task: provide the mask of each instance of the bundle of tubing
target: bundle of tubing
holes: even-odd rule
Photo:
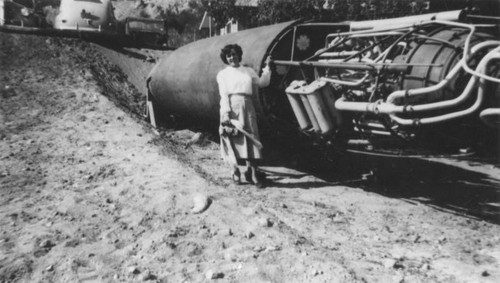
[[[353,102],[345,101],[345,98],[341,98],[335,103],[335,107],[340,110],[351,111],[380,113],[385,114],[390,114],[391,118],[398,123],[404,125],[409,125],[414,124],[416,120],[421,124],[426,124],[438,122],[460,117],[469,114],[473,111],[477,110],[480,104],[478,101],[471,107],[465,110],[434,117],[419,119],[403,119],[394,115],[394,113],[413,112],[442,109],[460,104],[469,97],[478,79],[475,75],[471,78],[463,92],[455,99],[421,105],[405,106],[400,106],[389,103],[397,97],[401,97],[406,94],[415,96],[425,94],[439,90],[444,87],[450,82],[452,78],[456,76],[462,67],[462,64],[457,64],[444,79],[444,80],[434,86],[406,91],[404,90],[395,92],[390,95],[387,102],[378,101],[376,102]],[[492,60],[500,59],[500,47],[497,47],[484,56],[476,68],[477,72],[485,72],[487,64]],[[472,54],[480,50],[500,43],[496,41],[486,41],[473,47]],[[479,88],[478,95],[478,99],[482,101],[484,78],[480,78],[482,82]]]
[[[467,99],[468,95],[471,91],[477,79],[475,76],[471,79],[461,95],[452,100],[442,101],[434,103],[420,105],[404,106],[396,105],[392,103],[396,98],[403,98],[406,96],[415,96],[427,94],[437,91],[445,87],[459,72],[461,68],[463,68],[462,64],[457,63],[444,79],[436,85],[417,89],[405,90],[399,90],[394,92],[389,95],[386,102],[379,101],[375,102],[353,102],[347,101],[343,98],[337,100],[335,107],[340,110],[350,111],[367,112],[390,114],[408,112],[413,112],[435,110],[457,105],[457,104]],[[472,53],[475,53],[485,48],[499,45],[500,41],[486,41],[473,47]],[[489,53],[492,54],[498,47]]]
[[[460,66],[464,67],[464,70],[473,75],[495,82],[500,83],[499,79],[483,74],[473,70],[467,65],[467,61],[470,56],[468,50],[470,50],[470,40],[475,31],[475,26],[453,22],[437,21],[434,20],[426,23],[422,23],[421,26],[432,24],[436,24],[451,25],[469,29],[470,33],[466,39],[464,48],[465,52],[459,64],[450,72],[451,78],[446,78],[435,86],[413,90],[405,91],[396,91],[388,97],[388,102],[392,102],[395,98],[407,95],[413,95],[426,94],[440,89],[445,86],[449,81],[454,76],[460,71]],[[362,79],[355,81],[344,81],[330,78],[322,77],[319,79],[321,80],[337,84],[349,86],[358,86],[364,83],[369,77],[369,75],[365,75]],[[368,68],[372,67],[374,69],[379,66],[390,66],[393,64],[381,63],[376,62],[380,60],[387,54],[390,48],[388,48],[377,58],[376,58],[372,64],[368,64]],[[374,36],[374,33],[369,31],[360,31],[357,37],[369,37]],[[495,46],[500,44],[500,41],[487,41],[486,47]],[[366,107],[363,106],[361,110],[359,108],[353,109],[343,109],[341,110],[354,111],[365,111]],[[476,45],[471,51],[472,54],[476,53],[481,45]],[[395,108],[394,112],[401,112],[406,111],[406,109]],[[322,64],[316,64],[312,63],[312,65],[328,67],[328,63]],[[349,68],[354,66],[347,66],[341,63],[338,67]],[[355,36],[352,33],[339,33],[338,35],[346,35]],[[403,29],[413,28],[416,26],[400,27],[399,29]],[[388,35],[379,31],[378,31],[376,35]],[[297,63],[294,65],[308,64],[304,62]],[[415,64],[408,64],[408,66],[413,65]],[[382,110],[381,113],[385,113]],[[331,67],[336,67],[332,65]]]
[[[438,22],[442,24],[450,24],[462,27],[466,27],[471,30],[465,42],[464,55],[460,61],[441,82],[433,86],[418,89],[408,90],[402,90],[396,91],[389,95],[387,102],[378,101],[376,102],[349,102],[344,99],[339,99],[336,103],[336,108],[340,110],[351,111],[380,113],[387,114],[392,114],[391,116],[396,122],[407,125],[416,123],[414,119],[402,119],[393,115],[394,113],[413,112],[440,109],[456,105],[464,101],[469,96],[472,89],[477,80],[477,77],[495,82],[499,80],[485,74],[485,69],[478,67],[474,72],[467,64],[467,58],[472,55],[481,50],[488,47],[494,47],[500,45],[500,41],[495,41],[491,40],[475,45],[471,50],[469,47],[471,38],[475,28],[474,26],[468,25],[445,22]],[[439,90],[447,85],[453,77],[457,75],[461,68],[475,76],[471,80],[462,94],[458,97],[452,100],[444,101],[422,105],[406,106],[399,106],[392,103],[396,98],[426,94]],[[489,53],[488,60],[496,59],[496,56],[491,55],[498,51],[498,48]],[[425,120],[419,119],[418,123],[433,123],[435,119]],[[442,118],[446,120],[456,118],[455,116],[445,115]],[[461,111],[459,116],[468,115]],[[439,118],[435,121],[442,121]]]
[[[484,109],[480,114],[480,119],[486,124],[491,127],[495,128],[499,126],[500,126],[500,108],[487,108],[489,109]]]
[[[409,125],[417,123],[420,124],[428,124],[440,122],[458,118],[468,115],[474,112],[479,109],[484,98],[485,88],[485,81],[487,80],[481,77],[479,80],[479,84],[477,96],[476,100],[474,104],[468,108],[463,110],[438,116],[419,119],[403,119],[398,117],[394,115],[390,115],[391,119],[402,125]],[[497,52],[491,52],[486,55],[480,62],[476,70],[478,72],[485,72],[487,66],[490,61],[500,59],[500,46],[494,50]],[[470,89],[468,93],[464,92],[461,96],[468,97],[472,91],[472,88],[475,84],[478,78],[474,76],[469,82],[466,89]]]
[[[500,45],[500,41],[495,41],[491,40],[476,45],[470,49],[470,44],[472,36],[475,32],[476,26],[467,24],[438,20],[434,20],[427,23],[421,23],[421,25],[434,24],[441,24],[464,28],[470,30],[464,44],[464,54],[459,62],[442,81],[434,86],[407,91],[403,90],[397,91],[389,95],[386,103],[379,101],[373,103],[353,102],[348,102],[343,99],[338,100],[335,107],[340,110],[381,113],[390,114],[391,119],[402,125],[423,124],[429,124],[457,118],[470,114],[477,110],[480,106],[484,97],[484,87],[485,79],[500,84],[500,79],[486,75],[486,67],[490,61],[500,59],[500,47],[498,47],[488,53],[474,70],[467,64],[468,58],[483,49]],[[427,94],[431,92],[439,90],[446,86],[458,73],[462,69],[473,76],[469,82],[462,94],[455,99],[422,105],[406,106],[396,106],[392,102],[397,98]],[[476,100],[474,104],[465,110],[438,116],[419,119],[404,119],[396,116],[394,113],[401,113],[409,111],[416,112],[440,109],[454,106],[459,104],[466,100],[470,95],[478,77],[480,78],[479,88]],[[483,110],[480,114],[481,121],[490,126],[498,126],[498,123],[493,122],[493,119],[500,117],[500,108],[489,108]],[[322,80],[333,83],[350,86],[359,86],[367,80],[369,76],[368,74],[361,79],[354,82],[338,80],[327,78],[319,78]],[[335,36],[347,35],[361,37],[379,35],[385,35],[380,28],[375,34],[369,30],[360,31],[353,33],[340,33]],[[414,28],[416,25],[398,28],[403,29]],[[378,61],[383,54],[373,61]],[[388,28],[387,33],[391,32]],[[352,107],[344,107],[349,105]]]
[[[419,26],[439,24],[469,29],[469,33],[464,43],[464,54],[461,59],[441,82],[432,86],[416,89],[395,91],[389,95],[386,103],[380,100],[375,102],[351,102],[341,98],[336,101],[335,106],[338,110],[387,114],[396,122],[402,125],[423,124],[429,124],[453,119],[467,115],[477,110],[480,106],[484,96],[484,86],[485,80],[500,83],[500,79],[486,75],[486,67],[489,62],[500,58],[500,46],[500,41],[490,40],[477,44],[471,48],[470,43],[477,26],[447,21],[434,20],[427,22],[421,22]],[[399,97],[424,95],[440,90],[446,86],[462,69],[473,76],[462,93],[455,99],[419,105],[396,105],[392,102]],[[310,65],[318,67],[331,67],[359,69],[368,71],[364,77],[355,81],[347,81],[320,76],[319,80],[341,85],[352,86],[359,86],[366,82],[370,77],[368,70],[379,70],[393,64],[381,63],[376,62],[384,59],[391,46],[375,59],[374,62],[363,68],[355,64],[338,63],[337,65],[326,63],[276,61],[277,64],[290,65]],[[396,116],[395,113],[418,112],[442,109],[457,106],[469,98],[479,78],[480,78],[480,85],[476,102],[467,109],[439,116],[417,119],[404,119]],[[402,35],[401,33],[394,34],[395,29],[379,29],[375,32],[368,30],[335,34],[338,36],[351,36],[362,37],[373,36],[374,34],[381,35]],[[468,59],[482,49],[497,47],[485,55],[474,71],[467,63]],[[493,108],[481,113],[481,117],[484,121],[493,115],[498,115],[500,109]],[[397,28],[397,30],[415,30],[415,25]],[[410,32],[400,37],[393,45],[402,40]],[[332,49],[331,47],[312,57],[315,57]]]

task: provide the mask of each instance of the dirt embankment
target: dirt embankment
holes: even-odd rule
[[[185,149],[185,144],[194,134],[189,131],[164,131],[160,136],[134,114],[117,107],[106,96],[111,90],[130,95],[124,101],[141,105],[140,97],[134,98],[134,90],[119,71],[106,64],[95,64],[104,60],[92,45],[72,40],[0,34],[0,231],[0,282],[128,282],[141,281],[166,282],[498,282],[500,278],[500,228],[497,224],[457,213],[456,206],[477,208],[498,206],[498,186],[475,186],[467,204],[463,198],[454,203],[453,186],[445,187],[438,203],[429,190],[418,190],[399,179],[399,195],[387,193],[386,188],[371,192],[357,183],[329,182],[324,179],[290,170],[269,174],[268,188],[259,191],[249,184],[238,186],[231,184],[226,167],[219,161],[217,144],[206,140]],[[210,206],[201,213],[192,213],[193,199],[203,199],[203,195],[210,198]],[[106,73],[113,88],[102,89],[96,77]],[[486,190],[491,195],[484,199],[476,197]],[[97,66],[108,68],[104,73]]]

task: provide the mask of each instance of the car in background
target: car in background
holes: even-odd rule
[[[31,0],[0,0],[0,26],[7,25],[17,26],[24,27],[41,27],[43,23],[44,16],[36,13],[35,8],[35,1]]]
[[[61,3],[59,7],[59,14],[56,16],[54,24],[54,29],[63,30],[71,30],[91,32],[104,32],[108,31],[115,32],[117,24],[114,14],[111,0],[61,0]]]
[[[0,31],[5,32],[36,34],[48,36],[77,37],[91,41],[122,46],[143,47],[158,49],[167,49],[168,28],[180,29],[180,25],[176,22],[172,21],[175,25],[167,25],[166,19],[128,18],[122,21],[117,21],[111,0],[0,0]]]
[[[163,48],[167,46],[168,38],[168,27],[166,21],[161,19],[152,19],[136,18],[130,17],[125,19],[125,35],[131,38],[134,44],[147,47],[154,48]]]

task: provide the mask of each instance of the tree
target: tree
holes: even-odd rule
[[[321,17],[320,8],[324,1],[325,0],[259,0],[258,5],[258,21],[261,25],[268,24],[272,24],[301,18],[312,19]]]
[[[220,28],[224,27],[227,22],[236,15],[236,9],[235,4],[236,0],[216,0],[218,1],[210,0],[202,0],[201,2],[203,6],[210,14],[214,20],[216,27]]]
[[[260,25],[277,23],[290,20],[299,19],[326,21],[335,22],[349,20],[349,21],[370,20],[418,14],[422,13],[423,9],[426,5],[425,0],[259,0],[258,5],[258,19]]]

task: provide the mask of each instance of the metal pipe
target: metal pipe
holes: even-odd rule
[[[353,38],[358,38],[371,37],[390,36],[398,36],[404,34],[404,32],[402,31],[395,31],[389,32],[391,31],[388,31],[384,32],[377,32],[362,34],[354,34],[350,37]]]
[[[500,79],[494,78],[490,76],[485,75],[475,71],[470,68],[467,63],[469,56],[468,52],[470,43],[472,36],[475,31],[477,25],[464,24],[460,23],[440,21],[436,21],[436,23],[446,24],[464,28],[470,29],[470,32],[468,36],[465,41],[464,48],[464,55],[459,63],[463,65],[465,71],[475,76],[498,83],[500,83]],[[482,25],[485,26],[492,26],[494,27],[496,25]],[[499,44],[500,46],[500,41],[496,41],[498,46]]]
[[[459,111],[438,116],[419,119],[404,119],[397,117],[394,115],[390,115],[391,119],[398,123],[402,125],[425,124],[430,124],[434,123],[441,122],[465,116],[474,112],[480,107],[482,102],[484,98],[485,88],[485,79],[480,78],[480,85],[479,85],[477,98],[474,104],[470,107],[461,111]],[[484,57],[479,64],[477,70],[482,71],[486,71],[487,64],[491,61],[495,59],[500,59],[500,54],[494,54],[490,53]],[[477,77],[472,78],[477,80]]]
[[[457,105],[467,99],[477,81],[477,77],[472,77],[461,95],[451,100],[443,101],[421,105],[417,105],[401,106],[392,104],[393,99],[388,98],[386,103],[380,100],[376,102],[353,102],[347,101],[343,98],[336,100],[335,107],[340,110],[347,111],[380,113],[385,114],[391,114],[407,112],[417,112],[441,109]],[[445,82],[437,88],[434,87],[440,84],[434,86],[415,90],[427,89],[427,91],[422,93],[429,93],[438,90],[448,83],[448,81],[456,75],[461,67],[458,63],[444,80]],[[480,62],[477,67],[478,70],[486,70],[485,66],[489,61],[500,58],[500,54],[495,54],[496,50],[500,50],[500,46],[486,55]],[[477,51],[488,46],[487,41],[482,46],[478,47]],[[405,91],[397,91],[399,92],[403,92],[403,96]],[[408,90],[409,92],[413,90]]]
[[[382,32],[387,32],[387,34],[391,33],[395,33],[397,31],[406,31],[411,29],[415,29],[417,27],[425,27],[425,26],[438,24],[443,25],[450,25],[469,29],[471,32],[469,38],[470,43],[470,37],[475,31],[475,27],[496,27],[492,24],[486,25],[474,25],[459,23],[453,21],[435,20],[430,20],[430,21],[418,23],[418,25],[413,25],[394,27],[389,26],[382,29],[377,29],[376,32],[372,32],[372,30],[365,30],[348,32],[336,33],[329,34],[328,36],[340,36],[363,37],[371,37],[375,35],[382,34],[386,34]],[[467,41],[466,44],[467,47]]]
[[[436,13],[432,13],[420,15],[403,17],[398,18],[377,20],[370,21],[350,22],[350,30],[353,31],[376,30],[382,29],[393,28],[396,26],[413,26],[423,22],[435,20],[458,21],[462,14],[462,10],[456,10],[452,11],[442,12]]]
[[[465,71],[474,76],[480,77],[480,78],[491,81],[496,83],[500,83],[500,79],[492,77],[493,76],[488,76],[482,73],[475,71],[470,68],[465,60],[461,60],[461,64],[463,67]],[[498,45],[500,45],[500,41],[496,41],[498,42]]]
[[[350,56],[358,53],[355,51],[341,51],[339,52],[325,52],[320,54],[319,57],[337,57]]]
[[[328,47],[324,50],[318,53],[317,53],[310,57],[305,59],[304,61],[308,61],[313,60],[319,57],[323,54],[333,49],[342,44],[346,41],[347,41],[347,38],[345,38],[341,40],[333,45]]]
[[[500,23],[500,17],[491,16],[477,15],[467,15],[467,18],[472,19],[482,20],[486,20],[499,21]]]
[[[368,50],[373,48],[374,46],[375,45],[370,45],[372,46],[366,47],[358,51],[356,51],[356,53],[348,57],[343,60],[345,62],[347,62],[354,58],[359,57],[357,58],[361,58],[363,57],[362,54],[366,52]]]
[[[386,61],[387,58],[390,53],[400,42],[402,42],[403,39],[413,33],[416,30],[412,29],[401,35],[387,48],[386,49],[383,56],[381,58],[382,62]]]
[[[399,90],[392,93],[387,97],[387,103],[391,103],[398,98],[402,98],[406,96],[413,96],[432,93],[439,90],[446,86],[459,72],[463,66],[460,64],[456,64],[444,79],[437,84],[432,86],[417,89],[405,90]],[[488,47],[497,45],[497,41],[485,41],[474,46],[470,52],[475,53],[483,49]]]
[[[384,125],[380,123],[370,122],[365,122],[357,121],[356,124],[363,127],[369,127],[379,129],[387,129]]]
[[[368,129],[360,129],[356,127],[354,127],[354,130],[360,132],[364,133],[368,133],[372,134],[379,135],[391,136],[393,134],[387,131],[383,131]]]
[[[433,41],[440,43],[444,45],[446,45],[452,48],[456,48],[457,47],[448,41],[441,39],[428,36],[420,34],[416,34],[415,37],[415,38],[428,40]]]
[[[402,66],[399,64],[393,65],[390,63],[357,63],[353,62],[331,63],[325,62],[291,61],[276,60],[272,62],[277,65],[296,66],[307,66],[320,67],[342,69],[362,70],[369,71],[383,71],[405,72],[408,70],[408,66]]]
[[[296,25],[299,26],[315,26],[313,27],[320,26],[325,26],[336,27],[336,26],[340,27],[344,27],[350,24],[348,23],[350,22],[340,22],[336,23],[322,22],[311,22],[307,23],[303,23]]]
[[[347,141],[347,144],[350,145],[371,145],[371,142],[369,140],[359,139],[351,139]]]
[[[394,25],[394,24],[376,29],[351,31],[349,32],[336,33],[337,36],[354,36],[359,35],[372,36],[372,34],[383,32],[387,32],[406,31],[410,29],[414,29],[418,26],[422,26],[421,27],[429,25],[440,24],[449,25],[457,22],[453,21],[448,21],[441,19],[428,19],[430,20],[418,22],[414,24],[400,25]],[[493,26],[492,24],[487,26]],[[334,33],[329,35],[335,35]],[[465,25],[467,24],[460,24]]]
[[[491,127],[495,127],[493,128],[499,127],[500,123],[500,108],[487,108],[489,109],[484,109],[480,114],[479,116],[482,121],[482,122]],[[494,119],[495,117],[496,115],[497,120],[495,124],[495,121],[491,119],[493,118]]]
[[[342,98],[337,99],[335,103],[335,108],[342,111],[362,112],[366,112],[375,113],[376,105],[380,103],[381,103],[381,101],[373,102],[363,102],[347,101],[345,97],[340,97]]]
[[[493,77],[482,74],[471,69],[467,63],[469,55],[468,52],[471,39],[476,29],[476,26],[472,25],[459,23],[439,21],[436,21],[436,23],[447,24],[459,27],[470,29],[470,32],[465,41],[464,48],[464,56],[463,56],[461,61],[460,62],[463,66],[465,71],[472,75],[488,80],[493,82],[500,83],[500,79],[493,78]],[[499,44],[500,46],[500,41],[496,41],[498,46]],[[496,25],[483,25],[486,26],[492,26],[494,27]]]
[[[348,81],[338,80],[330,78],[324,77],[320,77],[319,80],[327,82],[341,85],[352,86],[359,86],[363,84],[370,75],[367,72],[364,77],[359,80],[355,81]]]
[[[433,117],[430,117],[418,119],[403,119],[398,117],[394,115],[390,115],[391,119],[397,123],[401,125],[409,126],[410,125],[423,125],[441,122],[461,117],[472,113],[477,110],[480,106],[483,100],[484,94],[484,89],[483,91],[484,85],[484,79],[482,79],[478,91],[478,96],[474,104],[470,107],[464,110]]]

